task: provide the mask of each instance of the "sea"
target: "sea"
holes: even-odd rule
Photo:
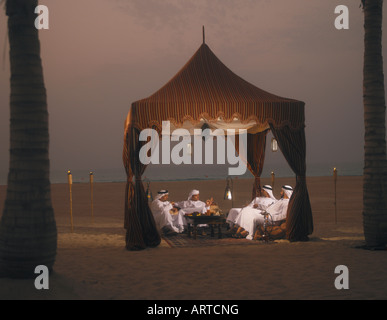
[[[185,164],[177,165],[161,165],[149,164],[143,175],[143,180],[156,181],[172,181],[195,180],[221,180],[226,179],[229,175],[229,169],[232,165],[200,164],[193,164],[189,165]],[[68,170],[71,171],[73,183],[89,183],[90,179],[90,172],[93,172],[93,182],[126,182],[126,175],[124,167],[120,168],[82,169],[74,169],[68,168],[61,170],[51,170],[50,175],[50,179],[51,183],[68,183]],[[307,164],[306,176],[332,176],[335,167],[338,175],[347,176],[361,176],[363,173],[363,163],[337,163]],[[265,165],[261,177],[266,178],[271,177],[272,172],[278,177],[295,177],[294,173],[286,163],[270,163]],[[237,176],[231,176],[232,178],[245,179],[254,178],[247,168],[245,174]],[[7,185],[7,172],[0,172],[0,185]]]

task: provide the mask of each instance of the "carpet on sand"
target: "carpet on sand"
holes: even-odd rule
[[[191,236],[189,238],[187,233],[176,234],[166,235],[162,235],[162,239],[172,248],[185,247],[197,247],[216,246],[239,245],[259,245],[271,243],[273,242],[266,242],[254,240],[240,239],[234,238],[224,230],[222,230],[222,238],[219,239],[216,231],[214,237],[211,237],[209,228],[204,229],[205,235],[201,234],[202,230],[199,230],[196,239]]]

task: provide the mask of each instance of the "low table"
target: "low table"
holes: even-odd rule
[[[221,226],[226,222],[225,218],[221,216],[211,216],[203,215],[193,216],[185,215],[186,221],[187,221],[188,233],[188,237],[192,237],[191,236],[193,232],[193,239],[196,239],[197,235],[197,225],[202,224],[206,224],[210,226],[211,233],[211,237],[214,237],[214,226],[218,226],[218,239],[222,238]]]

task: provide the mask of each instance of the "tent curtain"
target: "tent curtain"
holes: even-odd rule
[[[125,213],[126,243],[126,248],[129,250],[141,250],[148,246],[153,247],[158,246],[161,242],[161,238],[157,230],[156,225],[151,210],[150,210],[141,177],[146,168],[146,165],[142,164],[139,158],[139,151],[145,142],[139,141],[139,132],[132,127],[126,139],[127,145],[126,168],[128,177],[126,190]],[[135,183],[133,183],[133,176],[135,179]]]
[[[261,190],[260,179],[262,172],[264,164],[266,143],[266,138],[268,131],[267,130],[253,134],[247,133],[247,159],[241,159],[245,161],[247,167],[254,177],[254,180],[252,192],[252,201],[256,197],[260,195]],[[237,137],[235,140],[235,147],[237,152],[241,156],[239,152],[239,140]]]
[[[270,124],[270,127],[273,134],[278,143],[279,147],[292,170],[296,175],[296,185],[289,203],[288,207],[286,228],[286,236],[289,241],[304,241],[308,240],[308,236],[313,232],[313,223],[312,214],[308,191],[306,183],[306,149],[305,132],[304,128],[297,130],[292,130],[287,126],[277,128]]]
[[[266,137],[268,130],[262,132],[254,134],[248,134],[247,145],[248,147],[247,152],[248,164],[248,168],[254,176],[254,181],[252,193],[252,199],[255,199],[255,197],[260,196],[261,191],[260,178],[263,169],[265,156],[266,141]]]

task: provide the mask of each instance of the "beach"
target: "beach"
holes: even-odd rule
[[[307,182],[313,215],[314,231],[308,242],[291,242],[283,240],[267,243],[256,241],[255,245],[240,245],[188,247],[171,247],[164,239],[158,247],[137,251],[126,251],[125,246],[124,211],[125,183],[93,183],[93,211],[91,211],[91,191],[89,183],[76,183],[72,185],[72,208],[74,229],[71,233],[70,216],[69,185],[65,184],[52,184],[51,193],[58,233],[58,245],[56,261],[50,277],[49,290],[36,290],[33,279],[16,280],[5,278],[0,279],[0,299],[59,299],[200,300],[214,299],[219,300],[300,299],[387,299],[387,251],[373,251],[360,248],[364,243],[362,220],[362,176],[339,176],[337,182],[337,199],[336,216],[334,201],[335,197],[333,177],[309,177]],[[151,182],[151,189],[154,196],[159,189],[168,189],[172,201],[186,200],[190,189],[199,189],[202,201],[212,196],[225,213],[232,207],[240,207],[251,201],[252,179],[233,179],[234,203],[222,199],[226,185],[225,180],[170,182]],[[340,290],[335,287],[335,268],[341,264],[348,268],[349,288]],[[274,194],[278,199],[281,186],[285,184],[295,186],[295,178],[275,178]],[[2,212],[7,186],[0,186],[0,208]],[[271,179],[262,179],[261,184],[271,184]]]

